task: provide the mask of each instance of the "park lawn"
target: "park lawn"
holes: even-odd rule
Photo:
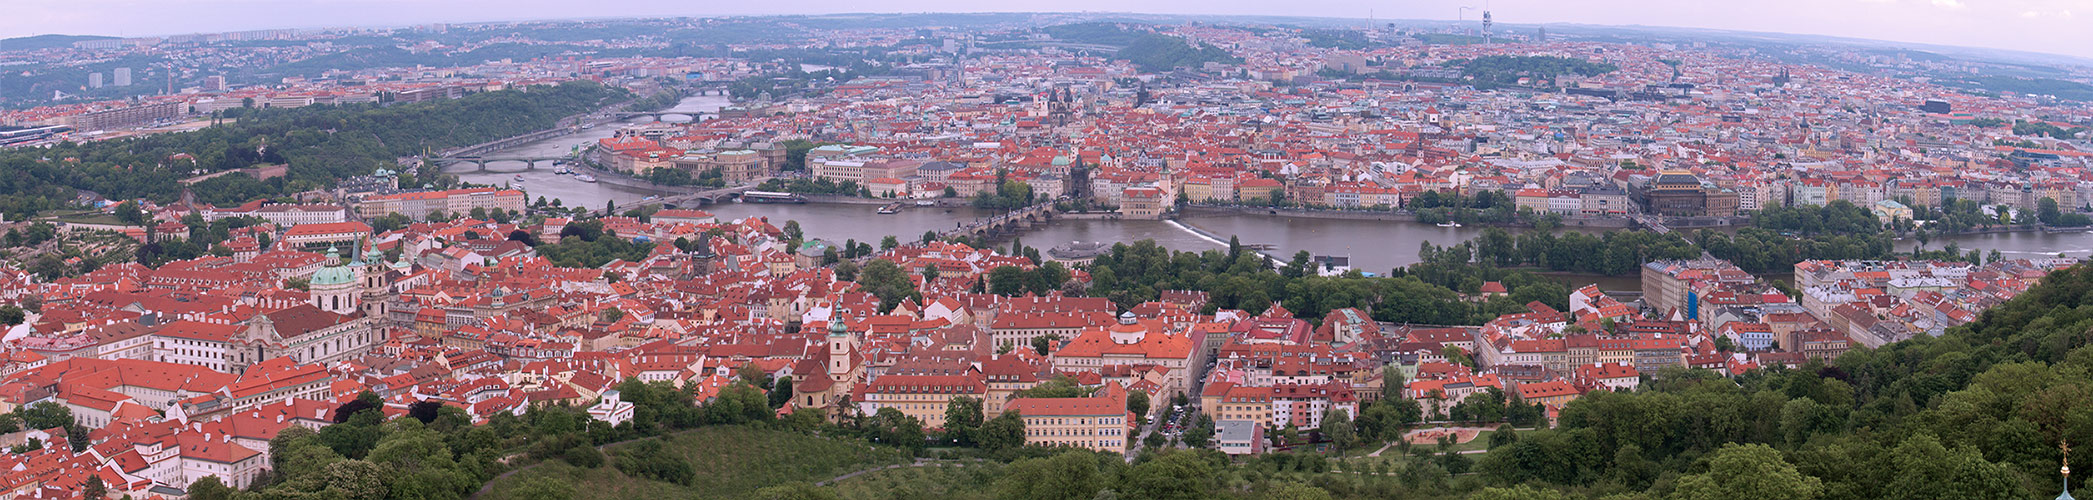
[[[494,499],[520,498],[509,495],[510,490],[532,477],[560,477],[574,485],[574,500],[654,498],[690,498],[729,499],[745,497],[759,489],[780,484],[820,482],[852,471],[908,461],[904,453],[892,448],[875,448],[861,439],[835,439],[786,431],[739,426],[707,427],[663,438],[671,451],[681,454],[695,470],[695,481],[689,486],[629,477],[614,467],[616,444],[605,451],[609,461],[602,467],[584,470],[556,459],[496,481],[487,497]]]
[[[994,498],[993,482],[1004,464],[984,462],[966,462],[962,468],[959,464],[944,464],[922,467],[905,467],[874,472],[844,480],[831,487],[844,500],[926,499],[931,498],[950,500],[986,500]]]
[[[56,211],[48,212],[37,219],[48,219],[68,223],[102,224],[109,225],[126,225],[113,215],[94,210],[72,210],[68,211]]]
[[[1459,443],[1452,446],[1451,449],[1459,451],[1467,451],[1484,450],[1488,449],[1489,441],[1490,437],[1497,431],[1493,430],[1480,432],[1473,440],[1466,443]],[[1437,445],[1426,445],[1435,449]]]

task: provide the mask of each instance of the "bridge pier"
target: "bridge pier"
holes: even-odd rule
[[[476,164],[476,171],[483,172],[487,170],[488,162],[485,160],[481,160],[477,159],[472,161]]]

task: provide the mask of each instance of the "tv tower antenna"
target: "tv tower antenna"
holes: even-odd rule
[[[1486,1],[1485,7],[1483,8],[1481,21],[1482,25],[1483,37],[1486,45],[1491,43],[1492,34],[1491,29],[1493,22],[1492,14],[1489,8],[1489,3]]]

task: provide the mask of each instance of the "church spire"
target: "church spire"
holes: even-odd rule
[[[2063,491],[2055,500],[2075,500],[2069,492],[2069,477],[2070,473],[2069,462],[2069,449],[2068,440],[2064,440],[2059,444],[2062,451],[2062,465],[2060,472],[2063,479]]]

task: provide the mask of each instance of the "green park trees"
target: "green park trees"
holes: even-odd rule
[[[982,448],[992,451],[997,451],[1014,449],[1025,445],[1026,441],[1025,423],[1021,414],[1013,410],[1008,410],[983,424],[979,431],[979,444]]]
[[[951,398],[947,405],[945,419],[945,433],[948,442],[963,446],[974,446],[978,444],[977,437],[983,424],[983,414],[982,401],[977,398],[965,396]]]
[[[1777,498],[1803,500],[1817,498],[1822,489],[1821,480],[1798,473],[1794,466],[1784,460],[1779,451],[1765,445],[1751,444],[1744,445],[1730,444],[1717,450],[1709,461],[1707,472],[1685,476],[1680,479],[1671,498],[1675,500],[1717,500],[1751,498]]]
[[[904,300],[920,298],[920,294],[909,274],[891,261],[883,259],[872,259],[857,274],[857,283],[870,293],[881,298],[881,310],[890,310]]]
[[[920,450],[926,446],[925,435],[921,422],[893,408],[889,407],[880,409],[866,421],[865,425],[869,435],[874,442],[915,450]]]

